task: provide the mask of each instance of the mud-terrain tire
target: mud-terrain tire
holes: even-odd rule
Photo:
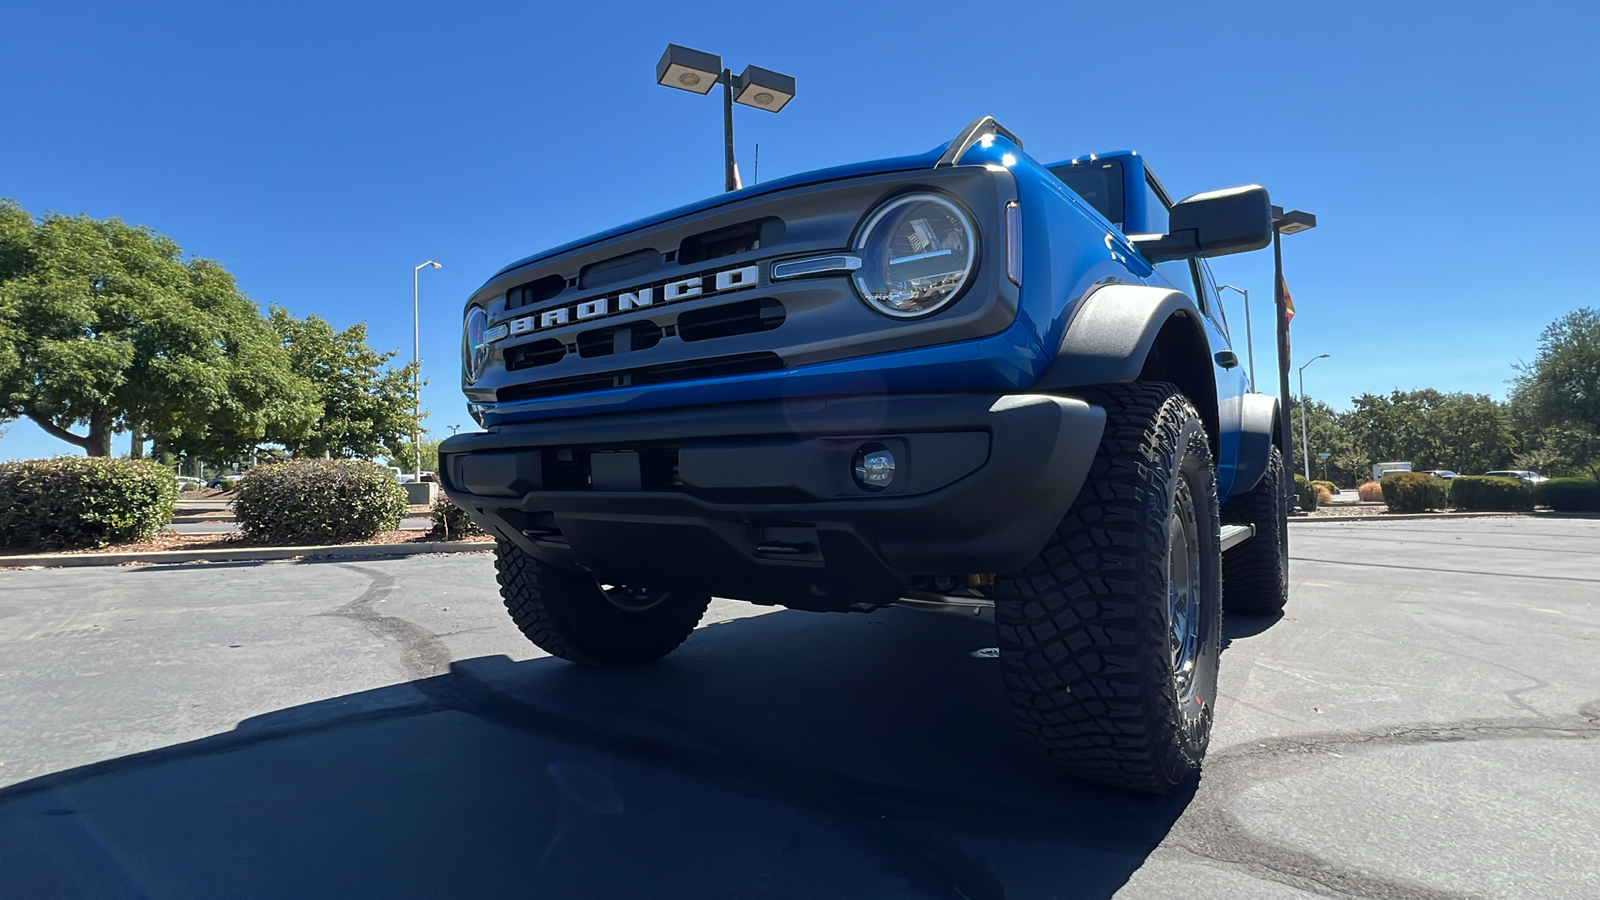
[[[1274,445],[1271,449],[1267,469],[1254,489],[1225,503],[1222,510],[1222,521],[1231,524],[1248,524],[1254,526],[1255,536],[1223,553],[1223,604],[1226,612],[1253,615],[1271,615],[1283,610],[1288,598],[1288,515],[1295,498],[1280,449]]]
[[[1080,392],[1081,398],[1106,409],[1106,428],[1084,487],[1046,546],[1024,570],[996,578],[997,637],[1003,677],[1014,718],[1026,742],[1079,777],[1146,792],[1165,794],[1197,774],[1210,736],[1221,638],[1220,526],[1214,466],[1202,420],[1192,403],[1169,383],[1135,383]]]
[[[495,556],[497,576],[503,601],[514,623],[531,642],[552,655],[580,664],[614,668],[636,666],[655,661],[676,649],[695,628],[709,605],[710,596],[679,592],[638,590],[620,587],[604,590],[590,575],[545,564],[507,541],[496,541]]]

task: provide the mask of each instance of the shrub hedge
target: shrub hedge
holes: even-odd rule
[[[108,544],[150,538],[172,521],[177,494],[174,472],[152,461],[78,457],[58,457],[0,464],[0,547],[49,550],[100,547]]]
[[[1324,480],[1313,480],[1311,483],[1326,491],[1331,495],[1335,495],[1340,492],[1340,488],[1333,482]]]
[[[1380,482],[1384,501],[1392,512],[1419,512],[1446,508],[1450,485],[1446,480],[1417,472],[1400,472],[1385,476]]]
[[[433,527],[428,537],[439,540],[455,540],[469,536],[485,535],[485,531],[469,518],[466,511],[451,502],[447,496],[441,493],[434,504],[432,510]]]
[[[1600,512],[1600,480],[1577,477],[1551,478],[1535,486],[1533,493],[1533,502],[1563,512]]]
[[[1531,510],[1533,506],[1532,490],[1530,485],[1516,478],[1480,476],[1460,476],[1450,481],[1449,502],[1454,508],[1464,510],[1503,510],[1508,511]]]
[[[1364,502],[1375,502],[1384,500],[1381,483],[1374,481],[1369,481],[1358,486],[1357,492],[1360,500]]]
[[[1318,488],[1311,482],[1298,474],[1294,476],[1298,507],[1305,512],[1311,512],[1317,510],[1319,503],[1319,497]]]
[[[328,459],[308,459],[255,466],[237,483],[233,505],[241,531],[251,539],[291,545],[341,543],[369,538],[398,526],[407,509],[406,492],[386,467],[364,461]]]

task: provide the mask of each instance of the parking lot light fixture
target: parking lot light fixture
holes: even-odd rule
[[[734,152],[732,106],[734,102],[775,113],[780,111],[795,96],[795,81],[793,77],[749,64],[737,78],[723,65],[719,56],[670,43],[656,65],[656,82],[663,86],[704,95],[719,83],[723,88],[725,179],[725,191],[732,192],[740,187]]]
[[[733,101],[776,114],[794,97],[795,81],[792,77],[749,64],[734,82],[737,87]]]
[[[1309,463],[1311,452],[1308,440],[1307,423],[1307,410],[1304,386],[1304,369],[1313,363],[1324,358],[1330,358],[1330,354],[1322,354],[1315,357],[1298,367],[1299,377],[1300,409],[1302,448],[1305,478],[1309,481],[1311,477],[1311,472]]]
[[[441,269],[442,265],[431,259],[414,267],[413,272],[414,351],[413,364],[414,398],[414,419],[413,442],[415,454],[415,480],[421,482],[420,415],[420,326],[418,276],[423,268]]]
[[[1246,328],[1249,387],[1250,391],[1255,392],[1255,381],[1253,355],[1253,340],[1250,321],[1249,300],[1249,291],[1229,284],[1219,286],[1218,290],[1232,290],[1242,295],[1244,302],[1244,316]]]

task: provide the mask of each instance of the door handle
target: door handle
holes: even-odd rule
[[[1216,353],[1214,356],[1217,365],[1225,369],[1231,369],[1239,365],[1239,360],[1236,354],[1230,350],[1225,350]]]

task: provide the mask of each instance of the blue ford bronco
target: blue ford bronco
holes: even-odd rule
[[[500,592],[515,624],[541,649],[574,662],[610,667],[644,664],[672,652],[696,627],[713,595],[810,611],[869,611],[896,604],[992,617],[1005,689],[1024,740],[1080,776],[1149,792],[1167,792],[1199,771],[1216,702],[1222,611],[1274,612],[1286,602],[1289,484],[1275,439],[1279,411],[1273,397],[1248,391],[1205,257],[1256,250],[1271,242],[1270,199],[1257,185],[1171,199],[1137,153],[1121,152],[1041,166],[1008,130],[985,116],[930,153],[810,172],[729,193],[525,258],[496,273],[465,305],[463,390],[484,432],[452,437],[441,446],[440,480],[448,496],[494,536]]]

